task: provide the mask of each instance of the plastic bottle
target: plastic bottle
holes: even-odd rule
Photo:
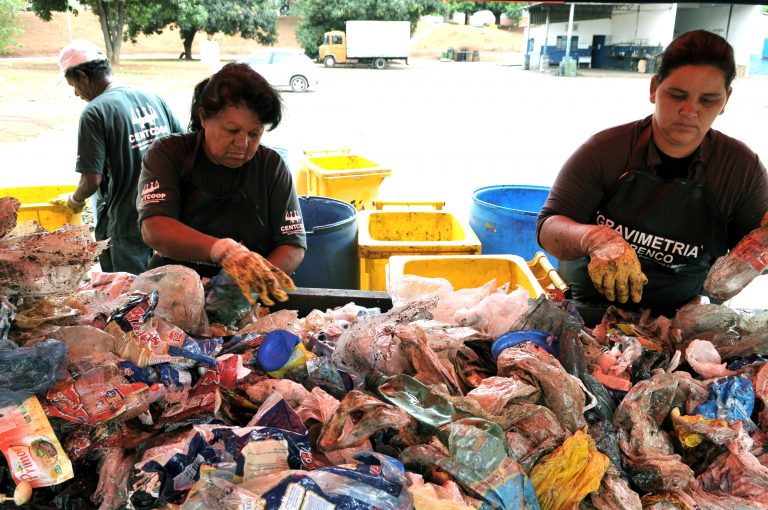
[[[717,259],[711,268],[705,280],[704,289],[713,297],[720,300],[728,300],[740,292],[756,277],[762,273],[768,264],[768,228],[763,227],[754,230],[749,233],[727,254]]]
[[[271,332],[265,336],[257,353],[257,358],[260,365],[270,376],[277,378],[284,378],[287,372],[296,369],[305,368],[307,359],[316,356],[305,348],[298,336],[286,330],[279,329]]]
[[[530,342],[544,349],[554,356],[558,356],[558,346],[555,337],[542,330],[530,329],[528,330],[519,330],[506,333],[497,338],[493,343],[491,349],[494,358],[498,358],[502,351],[525,342]]]

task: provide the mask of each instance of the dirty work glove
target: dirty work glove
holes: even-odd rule
[[[263,304],[267,306],[275,305],[269,295],[282,302],[288,299],[286,290],[295,290],[295,284],[285,273],[258,254],[249,250],[229,237],[215,242],[211,249],[210,257],[214,261],[220,263],[224,270],[234,278],[243,294],[251,304],[255,303],[252,292],[256,293]]]
[[[632,302],[639,303],[642,297],[643,286],[648,282],[646,275],[642,271],[641,266],[636,254],[622,236],[608,226],[600,225],[591,228],[581,239],[580,246],[590,257],[588,271],[591,279],[597,290],[606,297],[608,301],[617,301],[621,303],[626,303],[631,294]]]
[[[81,212],[85,205],[85,201],[79,201],[73,198],[73,193],[63,193],[57,197],[50,200],[49,199],[49,203],[60,206],[67,207],[72,210],[72,212],[76,214]]]
[[[768,264],[768,212],[761,221],[761,227],[750,232],[728,253],[718,258],[712,266],[704,282],[704,289],[714,298],[724,301],[730,299],[740,292],[756,277],[762,273]]]

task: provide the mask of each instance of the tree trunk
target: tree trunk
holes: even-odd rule
[[[120,59],[120,51],[123,37],[123,33],[125,22],[125,4],[124,0],[109,1],[110,0],[95,0],[95,5],[105,42],[107,56],[113,65],[119,65]]]
[[[194,38],[196,34],[196,29],[183,29],[179,32],[183,40],[184,51],[180,57],[181,60],[182,56],[184,60],[192,60],[192,46]]]

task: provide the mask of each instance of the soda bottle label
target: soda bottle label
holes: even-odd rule
[[[737,256],[743,260],[747,261],[758,273],[762,273],[768,264],[768,247],[765,241],[760,234],[763,233],[758,230],[744,237],[733,250],[733,255]]]

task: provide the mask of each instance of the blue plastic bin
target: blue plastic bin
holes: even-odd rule
[[[470,211],[470,225],[481,242],[483,254],[512,254],[520,256],[527,261],[533,259],[537,251],[543,251],[536,242],[536,222],[538,215],[548,196],[550,188],[542,186],[516,185],[495,185],[480,188],[474,191]],[[548,254],[550,261],[557,260]]]
[[[307,196],[300,196],[299,200],[307,238],[307,251],[302,263],[292,276],[294,283],[299,287],[346,289],[359,289],[360,277],[357,238],[357,210],[351,204],[327,197]]]

